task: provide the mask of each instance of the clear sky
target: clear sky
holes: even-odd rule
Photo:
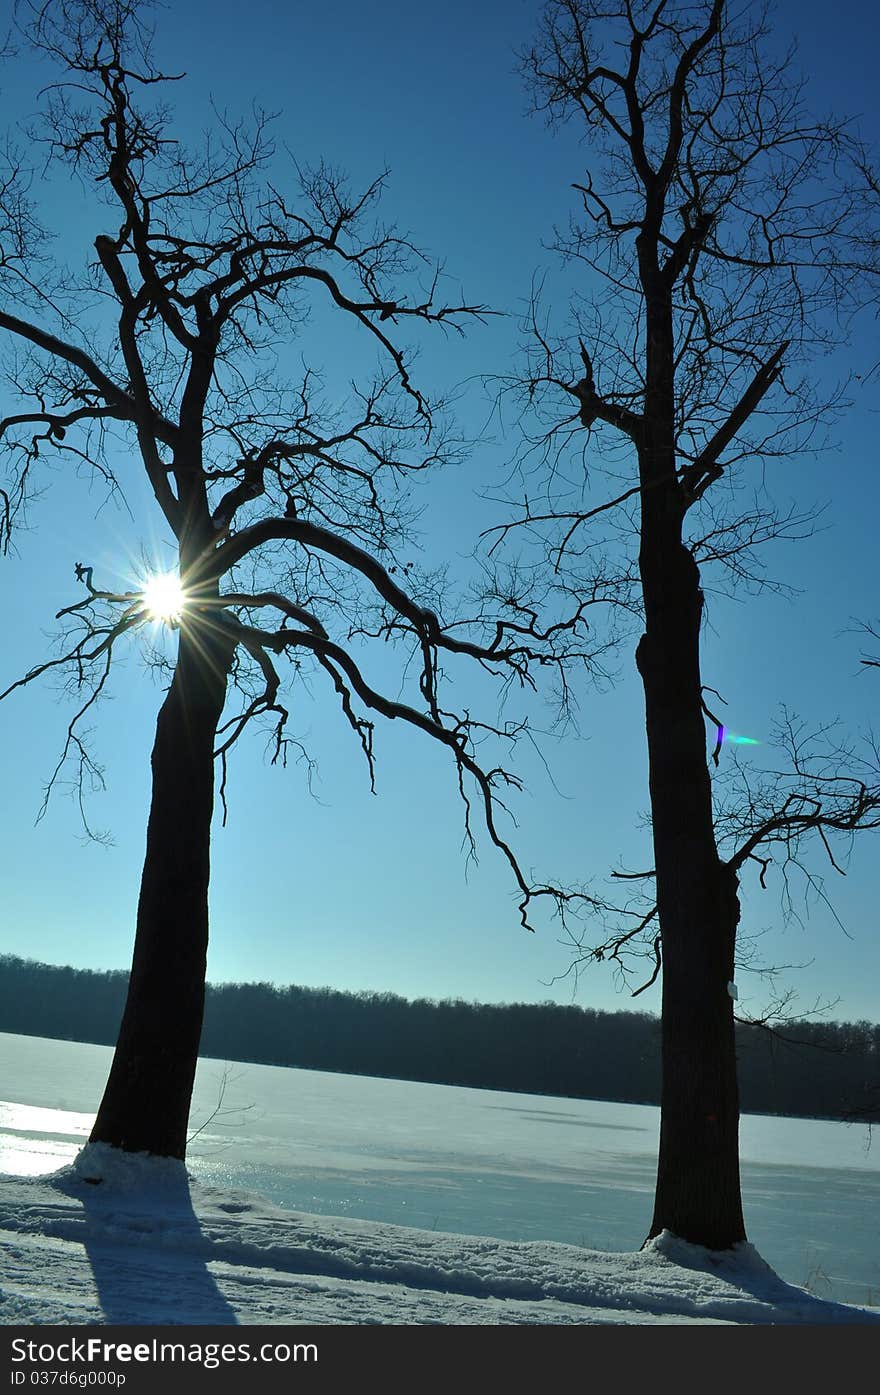
[[[159,16],[159,55],[189,76],[177,103],[190,138],[212,122],[211,102],[232,112],[259,104],[282,113],[277,132],[301,160],[344,165],[362,183],[386,167],[392,172],[384,210],[447,268],[450,290],[506,313],[424,352],[420,372],[429,393],[467,381],[458,409],[462,431],[478,440],[467,461],[424,492],[427,554],[463,567],[481,529],[500,517],[484,496],[504,478],[517,443],[514,423],[495,420],[478,375],[511,372],[521,338],[518,322],[534,276],[555,266],[545,244],[574,207],[571,183],[581,177],[585,155],[572,132],[553,137],[529,111],[514,54],[532,35],[539,8],[532,0],[419,6],[396,0],[316,6],[183,0]],[[336,708],[317,691],[296,697],[296,728],[317,764],[313,797],[300,767],[270,768],[259,737],[244,741],[231,764],[229,821],[213,835],[209,976],[494,1001],[572,1001],[606,1009],[632,1006],[601,965],[569,978],[570,952],[552,925],[531,936],[519,926],[514,885],[502,860],[484,839],[478,866],[465,867],[460,806],[449,761],[416,732],[377,729],[378,793],[371,795],[364,763]],[[114,836],[110,848],[83,841],[75,800],[56,794],[43,821],[34,823],[72,711],[47,684],[15,694],[1,706],[0,950],[79,967],[128,967],[148,805],[149,752],[160,691],[132,648],[95,722],[94,741],[108,785],[88,803],[89,818]],[[862,395],[836,429],[833,452],[779,465],[778,497],[828,505],[824,531],[796,546],[778,545],[769,569],[801,592],[793,601],[771,594],[732,603],[710,593],[703,680],[724,694],[729,725],[763,743],[744,757],[759,762],[781,701],[813,723],[839,717],[854,734],[868,727],[880,696],[880,676],[861,669],[852,617],[876,617],[876,396]],[[579,730],[547,737],[542,750],[553,778],[527,746],[513,760],[527,781],[511,838],[537,877],[598,878],[614,865],[645,866],[646,762],[641,694],[630,651],[623,650],[613,691],[580,690]],[[72,569],[79,560],[120,577],[143,546],[168,557],[157,511],[132,471],[126,513],[85,482],[54,473],[0,572],[5,621],[0,689],[48,655],[55,611],[79,597]],[[788,975],[805,1010],[817,999],[839,999],[833,1017],[878,1019],[877,836],[865,835],[844,878],[822,868],[848,936],[819,905],[802,925],[782,921],[776,877],[764,893],[747,892],[742,924],[768,962],[807,966]],[[796,35],[817,108],[860,113],[871,137],[880,22],[874,5],[842,0],[833,9],[787,0],[775,12],[779,39]],[[75,262],[101,228],[74,182],[48,194],[62,254]],[[2,96],[10,122],[32,111],[43,73],[22,58],[2,77]],[[873,321],[849,347],[856,370],[878,359]],[[744,975],[740,992],[746,1011],[764,1006],[763,983]],[[473,692],[488,717],[493,691],[481,684]],[[656,986],[633,1005],[656,1011]]]

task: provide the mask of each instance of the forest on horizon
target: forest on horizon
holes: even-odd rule
[[[208,984],[201,1055],[210,1058],[508,1091],[657,1105],[660,1098],[660,1022],[652,1014],[624,1010],[612,1012],[552,1003],[483,1004],[456,1000],[407,999],[391,993],[355,992],[259,982]],[[775,1032],[738,1023],[737,1047],[742,1109],[747,1112],[819,1118],[877,1120],[880,1097],[880,1024],[796,1021]],[[4,954],[0,958],[0,1031],[111,1046],[116,1041],[128,978],[124,970],[93,971],[45,964]]]

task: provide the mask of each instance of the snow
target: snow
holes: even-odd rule
[[[550,1241],[515,1241],[446,1233],[283,1209],[253,1194],[200,1183],[179,1161],[123,1154],[104,1145],[86,1144],[71,1163],[47,1175],[0,1176],[0,1318],[8,1325],[276,1325],[305,1324],[486,1325],[637,1324],[764,1325],[880,1323],[878,1310],[822,1300],[780,1279],[749,1244],[721,1256],[684,1243],[665,1233],[641,1251],[613,1254]]]
[[[744,1118],[742,1138],[751,1245],[720,1257],[665,1236],[638,1250],[650,1214],[658,1123],[656,1108],[602,1102],[566,1100],[213,1061],[199,1061],[188,1164],[127,1155],[86,1143],[111,1054],[107,1047],[0,1035],[0,1303],[0,1325],[134,1325],[723,1325],[878,1324],[878,1290],[876,1226],[880,1156],[861,1130],[821,1121]],[[831,1279],[819,1298],[805,1290],[815,1263]]]

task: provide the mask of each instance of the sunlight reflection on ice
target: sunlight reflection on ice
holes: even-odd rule
[[[54,1172],[72,1162],[81,1147],[79,1142],[54,1139],[20,1139],[7,1135],[0,1138],[0,1172],[14,1176],[43,1176]]]
[[[87,1137],[94,1122],[94,1115],[58,1109],[39,1107],[0,1100],[0,1129],[32,1133],[60,1134]]]
[[[0,1172],[20,1176],[39,1176],[49,1174],[72,1162],[92,1127],[94,1116],[90,1114],[0,1101]]]

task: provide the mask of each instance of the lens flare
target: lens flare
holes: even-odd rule
[[[744,746],[755,746],[761,744],[758,740],[747,736],[738,734],[722,726],[720,729],[720,742],[726,744]]]

